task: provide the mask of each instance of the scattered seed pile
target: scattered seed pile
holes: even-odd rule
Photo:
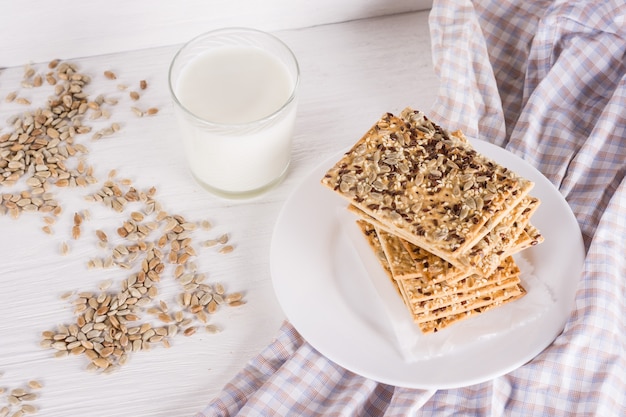
[[[198,238],[198,234],[210,233],[211,226],[208,221],[190,222],[180,215],[169,215],[155,198],[156,189],[138,190],[128,181],[118,181],[110,177],[97,192],[85,196],[88,201],[100,203],[117,212],[128,213],[128,217],[110,230],[97,229],[93,230],[103,255],[86,260],[87,269],[120,268],[131,271],[116,292],[110,289],[113,280],[102,281],[97,292],[69,292],[61,296],[73,303],[76,322],[42,332],[41,347],[57,349],[56,356],[85,355],[89,360],[88,369],[110,371],[126,363],[131,352],[147,350],[156,345],[170,347],[172,338],[178,335],[191,336],[201,327],[211,334],[221,330],[209,321],[209,316],[217,312],[220,306],[239,306],[244,304],[242,292],[227,293],[221,283],[206,283],[206,273],[200,273],[194,260],[200,247],[213,247],[224,254],[233,248],[228,242],[228,235],[224,234],[206,239]],[[178,285],[174,306],[160,298],[159,284],[165,275],[173,277]],[[74,213],[71,234],[74,241],[85,234],[89,211]],[[71,242],[62,243],[61,254],[69,253]]]
[[[8,121],[13,131],[0,135],[0,185],[3,189],[17,185],[23,186],[21,191],[11,193],[3,192],[0,204],[0,214],[8,213],[16,219],[23,212],[41,212],[59,216],[62,210],[52,191],[53,187],[84,187],[99,182],[93,175],[93,168],[85,162],[88,149],[84,144],[75,142],[79,135],[91,132],[93,127],[84,122],[111,118],[111,108],[119,103],[117,99],[99,95],[92,100],[84,89],[91,81],[91,77],[78,72],[77,66],[71,63],[54,60],[48,64],[49,72],[44,75],[39,74],[30,66],[26,67],[22,83],[24,89],[41,87],[44,79],[49,84],[54,86],[54,92],[44,105],[14,116]],[[121,124],[115,122],[91,134],[94,140],[113,134],[121,129]],[[32,104],[29,99],[19,96],[17,92],[10,92],[4,101],[28,105]],[[133,113],[143,116],[144,114],[155,115],[159,109],[151,108],[144,112],[132,106]],[[141,80],[139,88],[146,89],[148,84]],[[117,89],[127,89],[127,85],[119,84]],[[139,93],[132,91],[132,97],[139,97]]]
[[[12,388],[8,388],[0,386],[0,417],[22,417],[29,414],[33,414],[37,413],[39,409],[35,402],[38,397],[36,392],[42,388],[42,384],[36,380],[32,380],[23,386]]]
[[[110,118],[118,99],[101,95],[91,99],[85,88],[91,81],[91,77],[81,73],[73,63],[54,60],[48,64],[48,72],[42,75],[30,66],[26,66],[22,83],[23,90],[47,85],[53,86],[54,92],[44,105],[12,117],[9,121],[11,131],[0,136],[0,215],[8,215],[15,219],[27,212],[41,214],[43,221],[42,231],[52,236],[58,219],[67,211],[73,220],[68,239],[61,243],[60,255],[69,255],[75,241],[95,236],[101,255],[86,260],[86,269],[119,268],[129,271],[116,290],[113,278],[100,283],[97,291],[72,290],[61,296],[74,306],[75,321],[42,332],[41,346],[55,350],[55,356],[82,355],[87,359],[87,369],[109,372],[126,363],[132,352],[147,350],[156,345],[168,347],[176,335],[192,336],[200,327],[212,334],[221,330],[208,319],[222,306],[239,306],[245,303],[242,292],[227,293],[222,283],[208,283],[206,274],[199,272],[195,260],[199,248],[213,247],[219,253],[226,254],[234,251],[227,234],[213,236],[209,221],[188,221],[181,215],[168,213],[156,199],[156,188],[138,189],[128,179],[118,179],[115,170],[104,180],[96,179],[93,166],[88,163],[89,148],[78,139],[91,132],[91,141],[114,135],[122,126],[115,122],[92,133],[91,121]],[[113,218],[125,217],[120,224],[114,224],[108,229],[91,227],[89,209],[64,210],[57,192],[68,187],[84,194],[86,204],[101,204],[114,212]],[[177,283],[178,293],[169,303],[160,296],[160,281],[170,277]],[[142,79],[128,94],[132,103],[140,101],[142,91],[148,88],[148,83]],[[137,102],[129,108],[138,117],[157,115],[157,107],[141,108]],[[6,96],[5,101],[31,106],[32,102],[15,91]],[[111,71],[104,71],[106,81],[117,80],[117,75]],[[129,90],[127,84],[117,84],[117,91]]]

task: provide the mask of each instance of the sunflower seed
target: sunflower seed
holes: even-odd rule
[[[21,411],[28,414],[33,414],[37,413],[38,409],[34,405],[30,404],[22,404],[20,410]]]
[[[210,325],[205,326],[205,329],[207,333],[214,334],[218,333],[222,331],[221,328],[216,325],[212,324]]]
[[[235,248],[231,245],[225,245],[219,249],[219,253],[224,254],[226,254],[231,253],[234,249]]]

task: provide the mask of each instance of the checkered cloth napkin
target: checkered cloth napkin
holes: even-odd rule
[[[328,360],[308,344],[288,322],[283,325],[276,339],[238,374],[198,416],[458,416],[626,416],[626,149],[626,4],[616,1],[435,0],[430,17],[433,57],[441,83],[440,95],[428,115],[442,125],[460,127],[468,137],[482,138],[510,150],[540,170],[565,196],[580,224],[585,244],[586,258],[572,313],[562,334],[536,358],[514,371],[490,381],[464,388],[428,391],[402,388],[378,383],[352,373]]]

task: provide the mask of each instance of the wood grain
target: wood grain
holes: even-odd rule
[[[226,26],[245,26],[270,31],[301,28],[367,18],[429,9],[432,0],[321,0],[309,2],[298,2],[287,0],[268,0],[261,2],[253,0],[195,0],[165,1],[135,0],[131,1],[117,0],[87,2],[72,0],[58,0],[52,3],[46,0],[33,0],[19,1],[1,0],[0,25],[2,29],[0,39],[0,68],[59,58],[63,59],[99,55],[182,43],[203,32]]]
[[[51,351],[38,347],[40,332],[72,319],[72,311],[58,296],[68,290],[94,290],[105,277],[119,282],[127,272],[115,270],[111,275],[86,269],[86,260],[97,253],[95,235],[73,244],[69,256],[59,256],[59,244],[68,239],[73,212],[88,207],[93,215],[84,230],[109,227],[120,219],[109,212],[87,204],[79,193],[63,192],[64,213],[55,225],[52,237],[41,232],[42,218],[35,214],[23,216],[18,220],[0,216],[0,333],[0,386],[13,387],[37,378],[45,385],[37,402],[44,416],[117,416],[184,417],[199,411],[248,361],[272,340],[284,318],[273,292],[268,261],[273,227],[284,201],[316,165],[355,142],[384,111],[396,112],[408,105],[428,111],[438,86],[431,63],[427,12],[415,12],[275,32],[293,49],[301,64],[302,78],[292,164],[284,182],[266,194],[250,200],[224,200],[208,194],[193,181],[185,168],[166,82],[168,64],[177,48],[160,39],[164,46],[122,51],[116,40],[101,39],[102,44],[93,50],[101,53],[87,54],[86,46],[94,39],[77,38],[75,43],[53,44],[54,55],[69,58],[93,78],[89,94],[105,94],[121,99],[108,122],[118,122],[123,128],[111,137],[97,141],[80,138],[91,150],[89,161],[94,165],[98,178],[104,178],[111,169],[116,169],[120,178],[129,178],[139,187],[157,186],[157,197],[169,213],[179,213],[192,220],[209,219],[214,225],[214,234],[229,232],[236,251],[223,256],[207,250],[201,252],[196,262],[212,282],[222,282],[231,291],[245,291],[246,306],[218,312],[210,321],[224,328],[222,333],[211,335],[200,332],[189,338],[175,338],[170,349],[159,348],[134,355],[123,369],[110,375],[87,374],[83,357],[54,359]],[[12,55],[11,67],[0,72],[0,135],[10,130],[5,121],[26,108],[15,103],[4,103],[4,97],[14,89],[37,104],[45,100],[51,90],[19,88],[24,55]],[[116,82],[136,86],[143,78],[149,83],[137,105],[160,108],[158,115],[138,119],[132,112],[127,94],[116,89]],[[34,68],[45,72],[43,55],[35,54]],[[102,73],[106,68],[116,72],[118,80],[107,80]],[[164,297],[174,284],[163,281]]]

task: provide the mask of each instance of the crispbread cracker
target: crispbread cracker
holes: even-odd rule
[[[461,292],[444,295],[434,298],[417,302],[412,301],[411,305],[414,316],[416,322],[428,321],[432,314],[441,311],[445,308],[452,307],[451,313],[468,303],[490,300],[490,294],[494,294],[498,290],[509,289],[516,286],[520,283],[519,276],[513,276],[504,278],[498,282],[493,282],[476,289],[465,292]],[[442,315],[436,317],[444,317]]]
[[[519,270],[512,257],[507,257],[493,275],[487,278],[474,275],[460,280],[456,284],[440,283],[433,283],[418,278],[411,280],[397,280],[393,278],[388,260],[383,250],[374,226],[369,222],[359,219],[357,223],[368,243],[411,314],[423,333],[430,333],[435,332],[467,318],[475,316],[492,308],[521,297],[526,292],[519,282]],[[428,307],[435,307],[436,313],[431,314],[424,309],[425,305],[419,303],[425,300],[443,300],[435,306],[432,302]]]
[[[386,274],[394,286],[397,292],[404,298],[404,295],[399,287],[392,274],[389,263],[386,257],[374,228],[371,224],[363,220],[357,220],[356,222],[359,228],[373,252],[375,253],[378,260]]]
[[[519,282],[519,269],[511,257],[507,258],[495,273],[488,277],[473,275],[458,281],[456,285],[438,284],[422,279],[411,279],[397,280],[393,277],[389,263],[379,239],[379,235],[371,224],[363,220],[356,221],[370,246],[375,252],[379,261],[390,279],[395,282],[396,288],[402,297],[405,304],[409,309],[417,323],[433,320],[432,310],[440,311],[433,317],[440,319],[445,318],[447,314],[454,314],[465,305],[472,306],[478,305],[483,306],[485,302],[502,300],[502,295],[517,294],[517,289]],[[506,293],[507,290],[513,290]]]
[[[464,312],[441,318],[425,322],[419,323],[419,326],[422,332],[426,334],[437,332],[453,324],[474,316],[475,316],[518,299],[522,297],[526,294],[526,290],[520,285],[518,287],[519,293],[494,303],[472,309]]]
[[[475,245],[467,251],[464,252],[457,258],[465,264],[469,264],[474,271],[483,275],[490,275],[500,264],[503,258],[507,256],[510,248],[514,247],[520,235],[529,222],[532,215],[539,205],[539,199],[532,197],[526,197],[504,218],[486,235]]]
[[[494,226],[522,200],[532,187],[533,183],[479,154],[464,140],[460,132],[450,135],[419,112],[406,108],[399,117],[386,113],[324,176],[322,183],[389,228],[392,233],[456,265],[455,255],[471,247],[490,231],[487,222],[490,218]]]
[[[460,301],[460,302],[437,308],[428,312],[421,312],[413,315],[414,322],[420,323],[444,318],[469,311],[489,305],[494,304],[498,304],[512,296],[516,296],[521,293],[520,284],[512,284],[514,285],[498,288],[488,293],[482,293],[478,296]]]
[[[447,297],[454,294],[465,293],[478,290],[492,284],[499,284],[504,280],[513,277],[519,277],[519,269],[512,257],[507,257],[495,273],[488,277],[483,277],[475,274],[455,282],[432,283],[419,280],[407,280],[401,283],[404,292],[406,292],[408,301],[410,305],[434,299]]]
[[[347,209],[376,226],[377,230],[382,230],[386,233],[379,237],[389,260],[395,278],[414,278],[417,272],[409,264],[407,253],[419,267],[420,276],[426,276],[438,282],[465,277],[473,273],[477,273],[487,276],[494,272],[505,257],[515,252],[512,248],[516,245],[519,237],[528,223],[532,215],[539,205],[539,199],[532,197],[525,197],[512,211],[472,248],[458,255],[457,259],[463,266],[454,265],[422,248],[395,235],[390,229],[352,204]],[[401,251],[398,247],[398,242],[404,246],[405,251]]]
[[[403,245],[401,239],[375,227],[374,228],[389,265],[393,278],[397,280],[400,279],[407,279],[419,277],[423,277],[423,271],[418,270],[419,266],[413,259]]]
[[[541,243],[545,240],[543,236],[536,227],[529,223],[526,226],[518,238],[514,246],[513,246],[507,251],[507,255],[511,255]]]
[[[436,282],[441,282],[449,280],[460,279],[473,273],[472,269],[468,267],[458,267],[439,257],[393,234],[389,229],[372,217],[353,205],[349,205],[348,210],[359,216],[364,220],[374,225],[379,235],[379,239],[384,250],[390,252],[386,254],[393,264],[397,261],[397,265],[390,265],[395,279],[407,279],[419,277]],[[406,253],[412,259],[412,263],[409,263]],[[398,246],[399,242],[403,247]]]
[[[389,233],[382,229],[375,227],[379,239],[382,247],[389,262],[393,277],[401,280],[419,278],[425,282],[436,283],[445,281],[459,279],[471,273],[460,270],[441,258],[429,253],[414,246],[415,251],[409,251],[405,245],[405,241],[398,237]]]
[[[476,151],[460,131],[448,132],[428,119],[423,113],[407,108],[398,116],[384,114],[368,132],[326,172],[321,182],[349,202],[348,209],[357,214],[359,227],[419,328],[425,333],[436,332],[452,324],[522,297],[526,292],[520,280],[520,271],[511,255],[543,241],[543,236],[529,221],[541,202],[528,194],[534,184]]]
[[[381,265],[389,279],[391,280],[397,292],[400,296],[408,309],[410,309],[409,299],[403,288],[401,287],[393,276],[389,262],[382,248],[382,246],[375,229],[372,224],[364,220],[361,219],[356,221],[356,222],[369,245],[376,255],[377,259]]]

